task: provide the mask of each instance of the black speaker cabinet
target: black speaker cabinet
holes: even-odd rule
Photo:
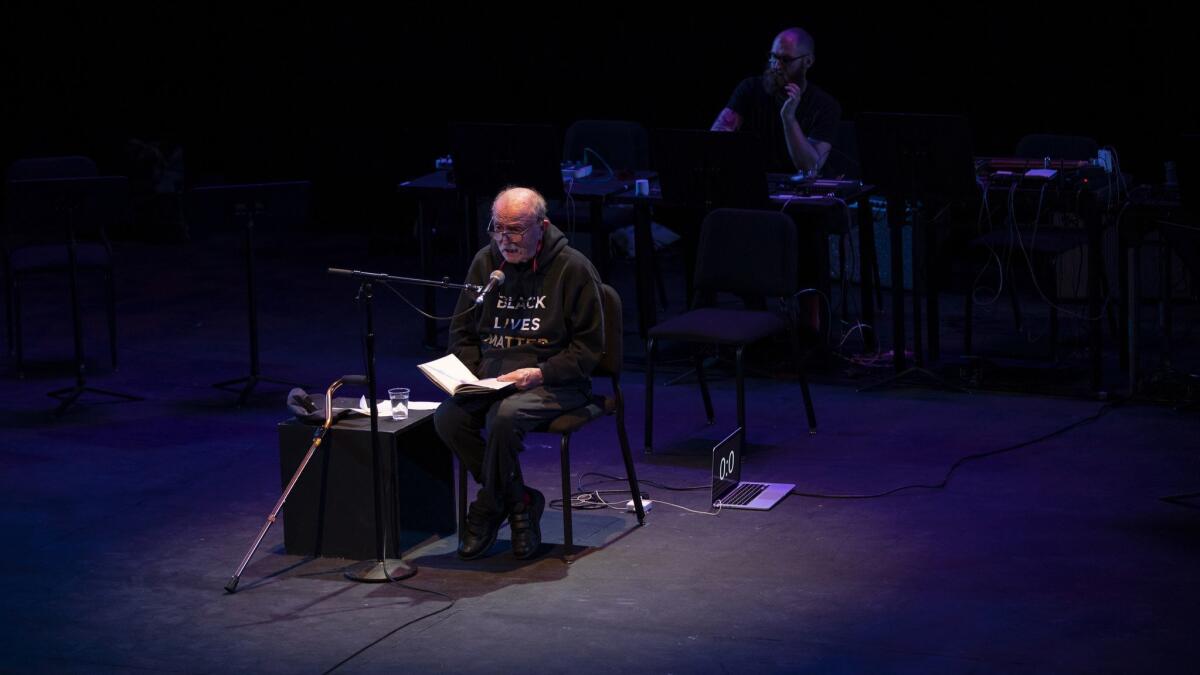
[[[344,420],[333,426],[294,488],[283,509],[285,552],[293,555],[335,557],[363,560],[377,557],[369,418],[360,417]],[[435,433],[431,411],[411,411],[409,419],[402,421],[380,418],[378,432],[386,558],[399,558],[406,550],[435,535],[444,536],[456,531],[451,452]],[[285,487],[312,443],[314,426],[291,420],[279,424],[281,482]]]

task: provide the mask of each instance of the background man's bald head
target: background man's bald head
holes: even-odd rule
[[[791,27],[783,31],[776,36],[775,40],[793,44],[798,48],[798,53],[806,53],[811,54],[815,52],[815,43],[811,35],[803,29],[798,27]]]

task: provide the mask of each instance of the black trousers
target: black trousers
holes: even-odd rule
[[[526,432],[566,411],[583,406],[589,401],[590,393],[584,385],[561,387],[540,387],[508,394],[495,394],[454,396],[440,405],[434,415],[435,428],[441,438],[469,471],[480,487],[477,498],[479,506],[494,514],[507,512],[512,504],[523,497],[525,489],[518,456],[524,448],[523,440]],[[486,425],[486,441],[483,434]]]

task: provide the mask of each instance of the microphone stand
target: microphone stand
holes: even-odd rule
[[[367,281],[387,281],[401,283],[467,291],[478,293],[484,289],[482,285],[452,283],[445,277],[440,280],[435,280],[391,275],[383,273],[368,272],[356,270],[350,270],[338,268],[328,268],[329,273],[338,275],[349,276]]]
[[[328,268],[329,273],[361,279],[357,298],[362,300],[365,313],[365,343],[367,367],[366,386],[368,390],[374,497],[374,512],[376,536],[376,559],[359,562],[348,568],[344,574],[349,580],[377,583],[404,579],[415,575],[418,569],[402,560],[386,558],[385,531],[383,525],[383,491],[381,481],[380,458],[378,435],[378,413],[376,397],[375,342],[372,300],[373,296],[372,281],[384,281],[441,287],[477,292],[481,291],[482,287],[469,284],[454,284],[445,279],[438,281],[335,268]]]

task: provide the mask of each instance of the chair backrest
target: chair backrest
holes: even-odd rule
[[[1099,146],[1098,142],[1090,137],[1052,134],[1029,134],[1020,139],[1015,150],[1015,156],[1022,158],[1039,158],[1049,157],[1053,159],[1070,160],[1084,160],[1094,158],[1098,155]]]
[[[548,199],[562,198],[563,188],[560,159],[560,137],[554,127],[548,125],[521,124],[457,123],[450,127],[451,150],[453,155],[455,181],[460,192],[490,199],[502,188],[513,185],[523,185],[538,190]]]
[[[723,292],[746,296],[785,297],[797,290],[798,243],[795,225],[789,216],[775,211],[740,209],[717,209],[708,214],[702,223],[695,273],[695,288],[702,293]]]
[[[618,379],[622,368],[623,356],[623,325],[622,306],[620,296],[614,288],[606,284],[600,284],[604,317],[605,351],[593,372],[594,376],[606,376]]]
[[[94,161],[84,156],[57,156],[19,159],[10,164],[6,171],[6,180],[29,180],[84,177],[93,177],[98,175],[97,167]]]
[[[585,148],[589,148],[603,158],[614,171],[646,169],[649,165],[648,135],[646,129],[637,122],[621,120],[580,120],[573,123],[565,133],[563,159],[570,161],[581,161],[585,159]],[[593,165],[593,172],[603,171],[605,167]]]

